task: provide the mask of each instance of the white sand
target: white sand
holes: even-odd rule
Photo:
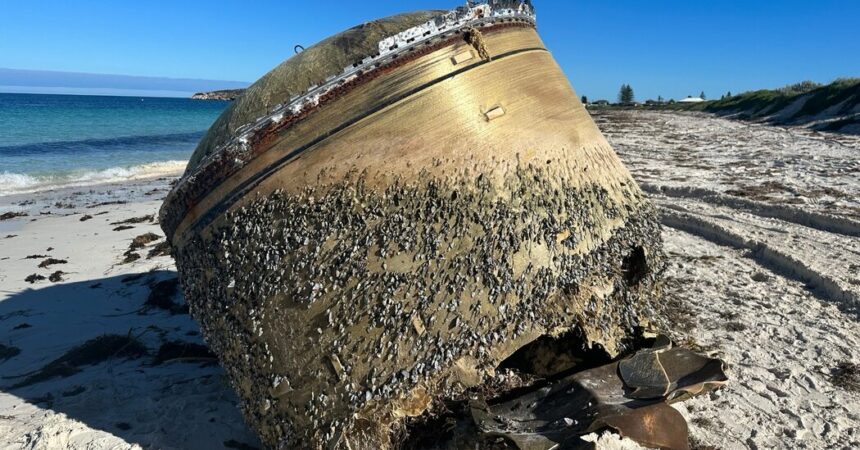
[[[666,297],[690,313],[678,318],[675,338],[726,360],[731,366],[730,383],[725,390],[676,405],[690,422],[692,440],[703,448],[860,448],[860,393],[832,383],[830,373],[841,362],[860,363],[860,213],[860,138],[730,121],[716,118],[643,111],[608,111],[596,113],[599,125],[641,185],[650,192],[663,217],[665,248],[670,259]]]
[[[670,258],[666,296],[680,311],[674,338],[726,360],[731,366],[731,383],[722,391],[677,405],[690,423],[692,439],[699,448],[860,448],[860,392],[832,383],[830,372],[841,362],[860,363],[860,329],[857,325],[860,273],[860,138],[740,123],[707,117],[644,112],[598,112],[597,121],[640,183],[653,197],[664,217],[666,250]],[[0,363],[0,449],[127,448],[194,449],[259,447],[259,443],[244,424],[219,366],[194,360],[152,365],[153,356],[164,341],[201,342],[189,315],[142,309],[152,282],[177,276],[169,256],[145,257],[161,239],[140,250],[141,260],[120,264],[132,238],[147,232],[162,234],[156,223],[145,222],[120,232],[111,223],[156,213],[169,182],[168,178],[109,186],[0,198],[0,212],[26,211],[29,216],[0,222],[0,344],[20,348],[20,354]],[[146,345],[151,356],[129,360],[113,358],[65,378],[57,378],[17,389],[7,388],[18,380],[5,378],[37,370],[74,347],[105,333],[136,336]],[[599,448],[639,448],[628,441],[606,434],[597,439]],[[23,280],[34,272],[46,277],[58,269],[66,273],[61,282]],[[44,258],[24,259],[35,253],[69,261],[43,269],[36,267]],[[87,206],[124,199],[126,204]],[[132,274],[145,274],[135,280],[122,280]],[[81,223],[84,213],[93,217]]]
[[[36,202],[19,207],[22,197],[0,199],[5,210],[27,210],[30,216],[0,222],[0,344],[20,348],[20,354],[0,364],[0,449],[124,449],[128,448],[205,449],[260,445],[251,431],[244,425],[233,393],[217,364],[194,361],[151,365],[161,343],[174,340],[202,343],[197,327],[187,314],[172,315],[162,310],[140,311],[150,292],[149,283],[177,276],[170,256],[147,257],[147,252],[164,239],[151,243],[139,252],[143,258],[128,264],[120,264],[133,237],[149,232],[163,234],[156,223],[148,222],[130,225],[134,228],[117,232],[111,223],[156,213],[167,187],[167,179],[116,186],[101,186],[76,196],[73,190],[27,196]],[[66,378],[57,378],[16,390],[7,387],[21,379],[6,378],[37,370],[76,346],[102,334],[134,335],[147,345],[151,356],[129,360],[114,358]],[[31,285],[23,280],[30,274],[47,276],[58,270],[65,272],[63,282],[38,281]],[[24,259],[35,253],[69,261],[46,268],[36,267],[46,258]],[[90,208],[91,204],[128,198],[131,203]],[[128,275],[143,274],[139,279],[123,281]],[[162,189],[153,194],[143,195],[156,188]],[[53,206],[57,202],[65,203],[64,207]],[[85,214],[93,219],[80,221]]]

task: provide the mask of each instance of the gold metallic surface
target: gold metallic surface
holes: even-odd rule
[[[407,178],[425,170],[432,170],[433,159],[448,158],[457,166],[495,166],[497,161],[528,163],[534,158],[566,158],[581,164],[583,182],[598,181],[602,183],[627,179],[629,175],[580,103],[576,94],[534,30],[529,27],[484,34],[485,44],[493,60],[487,63],[475,57],[464,64],[453,64],[452,58],[473,48],[465,42],[433,52],[385,76],[378,78],[351,92],[280,134],[262,154],[192,207],[175,232],[178,237],[203,214],[223,200],[244,181],[262,172],[290,152],[318,138],[351,118],[362,118],[358,122],[304,152],[273,175],[277,181],[263,183],[271,189],[297,190],[309,183],[316,183],[323,170],[332,180],[351,170],[368,170],[370,174],[397,174]],[[422,90],[367,117],[367,113],[417,88]],[[488,123],[485,113],[497,107],[503,108],[505,116]],[[464,154],[460,148],[473,149]],[[463,72],[446,79],[451,73]]]

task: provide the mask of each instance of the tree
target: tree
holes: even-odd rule
[[[700,98],[704,100],[706,99],[706,97],[704,92],[703,90],[700,94],[699,98]]]
[[[662,96],[658,96],[657,101],[657,102],[661,104],[665,101],[664,100]]]
[[[621,86],[619,93],[618,98],[619,103],[624,104],[629,104],[633,103],[635,99],[633,90],[631,86],[627,84]]]
[[[588,102],[587,96],[582,96],[581,99],[582,104],[586,104],[587,106]]]
[[[726,95],[727,98],[731,98],[732,96],[732,94],[730,90]]]

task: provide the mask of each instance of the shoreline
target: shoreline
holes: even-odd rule
[[[48,215],[43,209],[67,210],[63,215],[68,215],[81,208],[90,208],[101,203],[124,201],[130,203],[153,200],[155,198],[162,200],[169,190],[172,184],[182,176],[182,170],[171,173],[154,175],[142,177],[68,186],[53,187],[31,192],[9,193],[0,195],[0,214],[8,212],[22,212],[32,215]]]
[[[66,190],[89,190],[103,186],[114,185],[120,186],[137,182],[143,183],[160,178],[179,178],[184,173],[187,160],[168,160],[164,161],[155,161],[124,167],[116,167],[82,172],[79,177],[51,184],[45,181],[41,185],[36,184],[31,187],[23,187],[16,191],[0,191],[0,204],[7,203],[3,200],[8,197],[34,195],[52,192],[58,192]],[[38,177],[32,175],[6,172],[0,172],[0,180],[7,178],[13,178],[30,179],[32,183],[39,183]]]

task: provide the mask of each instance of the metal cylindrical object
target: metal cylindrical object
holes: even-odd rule
[[[350,59],[373,63],[373,47],[364,45],[432,20],[441,13],[429,11],[371,22],[303,51],[258,82],[222,116],[198,148],[185,176],[171,193],[162,210],[162,223],[173,244],[187,302],[240,396],[246,417],[267,446],[383,448],[404,418],[424,414],[439,398],[452,398],[486,381],[500,361],[536,338],[579,328],[590,342],[617,354],[648,316],[657,286],[654,268],[661,264],[659,228],[653,209],[599,131],[528,20],[476,18],[472,23],[409,48],[350,78],[328,80],[336,86],[306,104],[295,96],[325,85],[323,80],[303,82],[287,75],[315,71],[318,77],[344,61],[326,65],[309,58]]]

